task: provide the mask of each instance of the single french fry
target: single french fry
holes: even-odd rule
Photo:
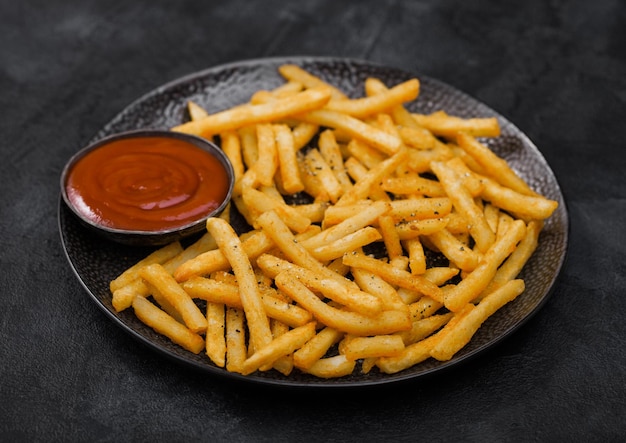
[[[272,338],[269,326],[269,321],[264,309],[259,288],[247,254],[244,252],[242,243],[232,227],[225,221],[218,218],[208,218],[207,223],[207,229],[215,239],[220,249],[230,264],[239,284],[242,302],[250,334],[250,340],[256,350],[261,349],[271,342]]]
[[[352,374],[356,365],[355,360],[349,360],[343,355],[337,355],[331,357],[323,358],[316,361],[313,365],[306,369],[306,372],[320,378],[328,379],[333,378],[338,378]]]
[[[378,220],[379,229],[386,249],[387,256],[392,260],[403,255],[403,251],[398,232],[396,230],[395,222],[391,215],[381,215]]]
[[[274,135],[276,140],[276,148],[278,159],[279,169],[283,188],[288,194],[293,194],[304,190],[304,185],[301,180],[296,156],[296,152],[294,144],[294,137],[292,132],[287,125],[281,124],[277,124],[273,126]]]
[[[403,241],[403,244],[407,252],[409,259],[409,268],[412,274],[424,274],[426,270],[426,258],[423,245],[418,236],[417,238],[408,239]]]
[[[237,129],[237,132],[240,139],[241,155],[242,160],[245,167],[249,172],[254,170],[253,168],[258,159],[258,149],[256,125],[247,125]]]
[[[311,322],[305,325],[295,328],[275,338],[263,348],[255,348],[254,354],[245,361],[243,365],[243,369],[242,373],[246,375],[251,373],[266,365],[272,364],[279,358],[289,354],[293,352],[309,340],[315,335],[315,322]]]
[[[444,217],[450,213],[452,209],[452,202],[450,198],[444,197],[434,198],[419,198],[395,200],[391,202],[391,211],[389,215],[397,222],[403,222],[420,219]]]
[[[395,106],[414,100],[418,97],[420,87],[419,80],[413,78],[397,85],[379,94],[355,99],[341,100],[336,100],[330,101],[325,108],[355,117],[361,118],[387,111]]]
[[[199,120],[207,116],[209,114],[208,113],[203,107],[196,103],[191,100],[187,102],[187,107],[189,115],[192,121],[193,120]]]
[[[192,121],[173,127],[172,130],[206,137],[252,124],[273,122],[288,117],[304,113],[318,109],[325,105],[330,99],[330,92],[327,87],[308,89],[302,92],[267,103],[255,105],[247,105],[229,109],[212,114],[200,120]]]
[[[207,323],[208,324],[205,338],[206,344],[205,348],[207,356],[219,367],[224,367],[226,358],[225,325],[225,308],[223,304],[217,303],[207,303],[206,311]]]
[[[516,220],[502,237],[497,239],[490,249],[486,252],[478,266],[456,285],[449,290],[445,295],[444,305],[451,311],[456,312],[461,310],[465,305],[475,299],[488,285],[494,276],[498,268],[502,263],[514,250],[517,244],[525,235],[526,227],[525,223],[521,220]]]
[[[243,175],[245,168],[243,161],[242,154],[241,141],[237,132],[237,131],[232,130],[220,133],[221,147],[233,166],[235,181],[238,181]]]
[[[292,132],[294,143],[294,150],[297,152],[309,143],[317,133],[319,129],[319,125],[314,124],[305,122],[299,122],[293,127]]]
[[[157,263],[161,264],[165,262],[180,253],[183,249],[180,242],[173,242],[156,250],[143,259],[124,271],[124,272],[110,282],[109,289],[113,292],[139,278],[139,271],[144,267],[151,264]]]
[[[275,135],[271,124],[256,124],[257,136],[258,159],[252,167],[256,173],[257,181],[264,186],[270,186],[274,183],[273,179],[278,167],[278,157],[275,139]]]
[[[390,112],[395,123],[405,127],[419,127],[409,111],[405,108],[403,104],[398,104],[391,109]],[[365,80],[365,84],[364,86],[366,95],[371,96],[386,93],[389,89],[380,79],[373,77],[369,77]]]
[[[132,304],[135,314],[142,322],[150,327],[160,334],[164,335],[185,349],[198,355],[205,346],[204,340],[202,337],[174,319],[149,301],[143,297],[135,297]]]
[[[339,345],[339,352],[344,355],[349,360],[355,360],[363,358],[381,357],[398,355],[405,347],[403,340],[400,335],[380,335],[368,337],[346,337]]]
[[[202,333],[206,331],[207,325],[206,319],[198,307],[189,296],[169,273],[159,264],[151,264],[141,269],[140,276],[159,291],[181,316],[189,329],[197,333]]]
[[[243,364],[247,357],[245,319],[245,315],[242,309],[234,308],[226,308],[226,337],[225,335],[227,353],[226,354],[226,369],[230,372],[242,373],[243,369]]]
[[[438,360],[443,361],[448,360],[470,341],[473,336],[485,321],[499,309],[507,303],[511,301],[524,291],[525,285],[523,280],[518,279],[509,281],[499,288],[487,295],[477,305],[467,304],[470,308],[466,314],[447,331],[443,335],[436,345],[430,350],[430,355]]]
[[[463,118],[449,115],[443,111],[438,111],[428,115],[416,113],[412,115],[418,124],[427,129],[437,136],[454,139],[460,131],[476,137],[498,137],[500,134],[500,125],[496,117],[470,118]]]
[[[531,196],[519,193],[509,188],[502,186],[490,179],[484,178],[484,188],[482,194],[483,198],[501,209],[514,214],[519,217],[523,217],[529,219],[543,220],[549,218],[559,206],[557,201],[548,199],[542,196]]]

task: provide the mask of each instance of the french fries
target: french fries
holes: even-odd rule
[[[523,293],[526,284],[518,276],[537,247],[544,222],[559,204],[536,193],[504,160],[493,153],[478,137],[498,137],[501,131],[496,118],[459,118],[442,110],[428,115],[411,113],[404,105],[419,98],[420,84],[418,78],[389,86],[374,78],[366,79],[362,98],[350,98],[344,91],[291,63],[277,68],[286,83],[271,90],[256,91],[249,102],[211,114],[192,102],[187,103],[191,120],[171,129],[218,139],[234,167],[236,181],[231,210],[237,210],[251,229],[237,233],[226,217],[207,219],[207,234],[189,247],[176,242],[155,251],[110,282],[113,306],[118,312],[131,307],[142,322],[191,353],[202,353],[217,367],[245,375],[274,369],[287,377],[295,370],[322,378],[344,377],[355,371],[397,373],[430,358],[446,362],[471,341],[474,334],[496,311]],[[301,193],[311,197],[311,203],[295,205],[287,197]],[[428,262],[432,254],[440,258],[438,264]]]

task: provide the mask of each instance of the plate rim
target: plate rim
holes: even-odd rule
[[[68,250],[63,229],[63,217],[64,203],[60,193],[57,211],[57,223],[63,252],[74,274],[87,294],[105,314],[110,319],[132,337],[158,353],[179,364],[181,363],[195,370],[216,375],[223,379],[284,388],[344,388],[371,387],[421,379],[459,366],[497,346],[517,331],[543,308],[554,292],[564,270],[569,251],[569,241],[571,226],[567,201],[558,178],[539,149],[526,133],[522,131],[511,121],[495,109],[454,86],[430,76],[402,68],[359,58],[324,56],[276,56],[270,57],[250,58],[216,65],[186,74],[162,84],[143,94],[129,103],[102,126],[91,139],[90,143],[104,137],[107,129],[114,125],[129,109],[137,107],[150,98],[160,95],[178,86],[193,82],[217,72],[240,67],[288,63],[344,63],[392,70],[417,77],[450,91],[484,108],[507,124],[521,140],[525,149],[530,149],[549,171],[554,185],[554,190],[560,198],[559,202],[563,229],[561,243],[563,251],[555,267],[548,289],[535,306],[521,318],[496,337],[462,355],[418,373],[413,373],[404,371],[369,380],[346,380],[338,379],[302,381],[288,378],[270,378],[260,377],[253,374],[244,376],[210,364],[204,364],[185,358],[154,342],[125,323],[110,310],[89,287],[80,274]]]

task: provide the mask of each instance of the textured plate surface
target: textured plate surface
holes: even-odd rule
[[[564,199],[554,174],[536,146],[515,126],[490,108],[448,85],[421,75],[358,60],[327,58],[295,57],[252,60],[220,66],[187,76],[160,87],[132,103],[99,131],[92,141],[121,131],[144,128],[168,129],[186,120],[186,101],[192,100],[213,112],[247,101],[256,90],[276,87],[283,82],[276,69],[282,63],[295,63],[314,73],[353,97],[362,96],[364,79],[375,76],[390,86],[416,76],[420,79],[421,86],[419,99],[406,106],[413,112],[429,113],[441,109],[451,114],[466,117],[498,117],[502,130],[501,138],[485,140],[493,151],[505,159],[536,191],[559,202],[559,208],[547,222],[541,235],[538,248],[520,275],[526,281],[526,290],[522,295],[496,312],[479,330],[468,345],[447,362],[439,362],[431,359],[395,375],[382,374],[373,369],[368,375],[355,372],[352,376],[331,380],[321,380],[296,371],[287,378],[276,371],[260,372],[245,377],[230,373],[212,364],[204,354],[196,355],[186,351],[157,334],[137,320],[131,309],[118,313],[113,309],[108,283],[125,269],[152,251],[147,248],[127,247],[105,240],[82,227],[60,198],[59,203],[59,230],[67,257],[75,273],[89,295],[112,320],[137,339],[181,363],[189,364],[206,372],[247,381],[285,386],[336,387],[375,385],[419,377],[458,364],[496,344],[518,328],[544,305],[564,264],[568,241],[569,221]]]

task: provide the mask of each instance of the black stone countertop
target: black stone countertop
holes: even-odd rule
[[[425,1],[227,1],[6,1],[0,2],[0,175],[1,181],[0,224],[0,441],[601,441],[622,441],[626,436],[626,221],[626,155],[626,4],[616,0],[554,2]],[[240,60],[294,55],[356,58],[428,75],[462,90],[505,116],[532,139],[555,172],[565,196],[571,222],[568,258],[559,281],[542,309],[506,340],[471,361],[434,376],[370,389],[312,390],[270,388],[211,376],[170,360],[135,341],[97,308],[73,273],[63,253],[57,220],[60,172],[67,160],[128,104],[161,85],[193,72]]]

